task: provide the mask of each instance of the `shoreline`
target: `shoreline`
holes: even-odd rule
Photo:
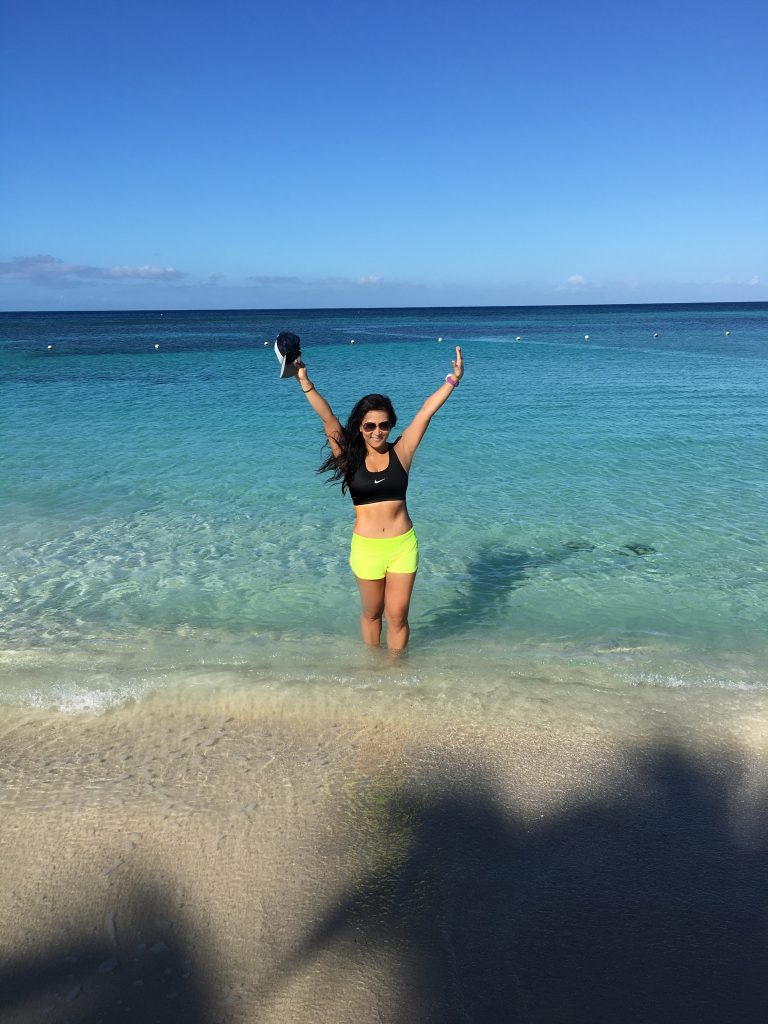
[[[223,1022],[530,1020],[717,1021],[748,1019],[768,993],[766,983],[745,974],[763,960],[768,854],[764,831],[768,747],[761,702],[746,700],[750,714],[727,716],[708,699],[689,717],[678,694],[668,692],[655,701],[655,716],[639,734],[608,714],[592,723],[480,718],[435,706],[389,706],[371,692],[340,702],[210,695],[176,703],[155,698],[96,716],[6,709],[0,738],[3,817],[0,880],[1,960],[0,1017],[4,1022],[97,1020]],[[697,728],[698,712],[717,719],[715,734]]]

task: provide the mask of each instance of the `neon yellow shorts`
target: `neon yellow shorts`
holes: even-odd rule
[[[349,563],[356,576],[362,579],[370,580],[383,579],[388,572],[399,573],[416,573],[418,566],[418,543],[413,527],[407,533],[391,538],[369,538],[356,534],[352,535],[351,549]]]

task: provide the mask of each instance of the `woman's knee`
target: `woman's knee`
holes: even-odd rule
[[[363,606],[361,613],[361,617],[366,620],[371,622],[380,621],[383,615],[383,607],[369,607]]]
[[[390,627],[397,628],[402,628],[408,625],[408,607],[396,606],[394,607],[385,607],[384,612],[384,617]]]

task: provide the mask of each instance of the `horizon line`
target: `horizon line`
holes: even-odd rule
[[[0,315],[61,315],[155,313],[243,313],[260,314],[264,313],[379,312],[446,310],[504,310],[558,308],[609,308],[701,306],[759,306],[768,305],[768,299],[758,300],[632,302],[600,302],[504,304],[415,305],[393,306],[305,306],[246,307],[148,308],[75,309],[71,310],[50,309],[40,310],[28,309],[0,310]]]

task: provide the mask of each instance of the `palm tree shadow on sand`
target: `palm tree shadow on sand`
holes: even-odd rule
[[[363,971],[383,962],[392,965],[392,984],[378,995],[378,1019],[393,1024],[507,1024],[743,1024],[764,1019],[768,999],[768,853],[765,794],[761,794],[739,831],[734,820],[734,796],[741,782],[738,759],[699,764],[672,747],[639,756],[631,784],[624,775],[612,792],[537,823],[503,807],[485,783],[466,778],[447,765],[439,781],[392,791],[377,816],[378,834],[368,840],[374,864],[326,913],[274,979],[270,996],[329,953]]]
[[[163,919],[169,903],[147,889],[133,892],[125,902],[130,906],[130,924],[120,915],[111,924],[112,936],[90,930],[74,936],[63,919],[61,936],[51,935],[44,953],[7,959],[0,968],[0,1021],[24,1024],[39,1021],[48,1024],[111,1024],[118,1021],[128,1024],[208,1024],[213,1018],[207,1013],[212,1001],[209,976],[198,958],[190,953],[192,945],[177,923]]]

